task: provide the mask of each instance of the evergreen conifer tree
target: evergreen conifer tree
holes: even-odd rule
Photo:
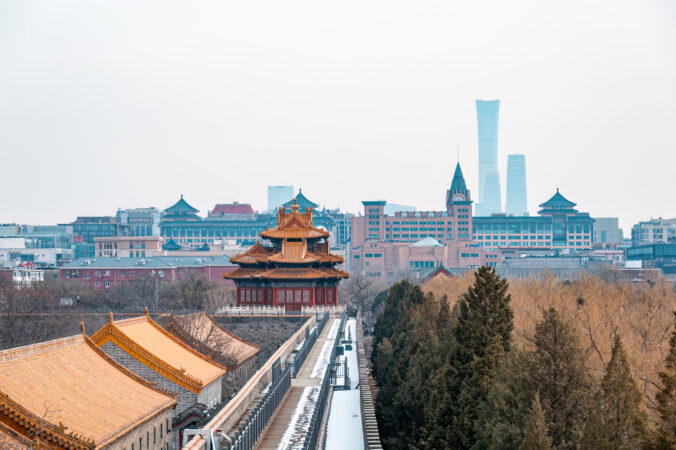
[[[660,417],[658,425],[658,448],[676,448],[676,322],[671,334],[669,351],[665,359],[665,370],[659,372],[659,376],[661,384],[661,390],[656,394],[657,406]],[[676,311],[674,315],[676,319]]]
[[[583,448],[594,449],[602,448],[625,449],[632,449],[639,448],[644,441],[646,434],[646,424],[647,416],[641,408],[642,396],[632,375],[620,337],[616,335],[614,341],[610,360],[606,367],[606,372],[595,395],[593,408],[585,426],[583,439],[581,443]]]
[[[506,280],[500,278],[492,267],[480,267],[475,274],[475,282],[468,290],[457,305],[457,323],[453,330],[455,345],[446,362],[438,371],[433,383],[432,402],[428,417],[429,428],[425,443],[428,448],[470,448],[475,444],[479,425],[479,414],[493,384],[497,371],[504,361],[504,354],[511,349],[511,334],[513,327],[513,313],[510,306],[510,297],[507,293],[508,286]]]
[[[536,394],[532,404],[531,410],[526,423],[524,433],[524,437],[519,450],[551,450],[551,441],[547,433],[547,427],[545,421],[544,413],[541,406],[538,392]]]
[[[560,449],[573,449],[579,445],[582,429],[584,425],[589,404],[591,381],[583,360],[583,354],[573,328],[563,321],[555,309],[551,308],[543,314],[543,320],[536,325],[535,340],[536,350],[532,355],[522,389],[533,399],[535,392],[539,392],[540,400],[553,446]]]

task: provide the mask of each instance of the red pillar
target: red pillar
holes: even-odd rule
[[[312,306],[316,306],[315,297],[315,289],[314,282],[312,286],[310,289],[310,303]]]

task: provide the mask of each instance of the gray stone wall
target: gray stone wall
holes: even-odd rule
[[[168,450],[172,445],[172,433],[167,433],[167,425],[171,426],[171,418],[172,410],[168,410],[153,419],[133,429],[120,439],[105,447],[105,449],[137,450],[141,449],[146,450]]]
[[[154,382],[157,387],[171,392],[177,394],[177,404],[172,415],[172,420],[187,408],[199,402],[198,395],[180,386],[157,373],[144,364],[139,361],[112,342],[110,341],[101,347],[103,351],[133,373],[149,382]],[[172,449],[178,449],[179,432],[177,430],[172,433]],[[218,384],[218,392],[220,395],[220,384]],[[135,450],[138,445],[138,441],[135,446]],[[217,381],[220,381],[220,377]]]

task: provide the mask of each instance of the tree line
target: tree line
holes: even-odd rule
[[[522,322],[521,311],[515,314],[510,286],[490,268],[484,267],[474,272],[472,281],[456,299],[437,295],[407,281],[395,284],[387,292],[383,308],[374,328],[373,372],[377,382],[376,412],[384,446],[389,449],[578,449],[633,449],[637,448],[658,449],[676,448],[676,333],[671,316],[666,360],[663,356],[655,388],[653,421],[626,351],[622,327],[617,326],[611,340],[610,351],[600,371],[588,364],[589,353],[580,340],[579,329],[553,304],[542,309],[527,339],[516,331],[515,324]]]
[[[186,312],[205,309],[212,310],[235,303],[234,288],[210,281],[206,276],[191,275],[184,279],[173,282],[156,282],[155,279],[139,277],[133,284],[123,283],[108,289],[94,289],[85,283],[75,281],[49,280],[18,289],[10,282],[0,282],[0,348],[9,348],[50,339],[60,335],[62,326],[60,315],[64,313],[95,312],[143,311],[146,306],[150,310]],[[66,307],[59,305],[62,298],[72,298],[75,305]]]

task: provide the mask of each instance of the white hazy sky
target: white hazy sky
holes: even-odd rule
[[[429,210],[442,210],[460,145],[460,161],[469,186],[477,197],[477,132],[474,99],[501,99],[499,149],[504,201],[507,154],[526,154],[530,213],[559,187],[565,196],[596,217],[619,216],[625,231],[638,220],[676,215],[676,7],[673,1],[465,1],[251,1],[229,2],[48,1],[0,0],[0,222],[54,223],[74,220],[76,215],[113,215],[117,207],[170,206],[181,194],[204,213],[218,202],[250,202],[257,209],[265,209],[268,184],[295,184],[313,200],[328,207],[359,212],[362,200],[382,199]]]

